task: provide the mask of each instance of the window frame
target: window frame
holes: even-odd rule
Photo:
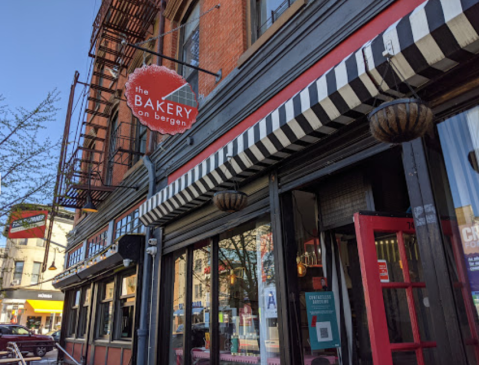
[[[187,68],[191,70],[188,76],[189,77],[185,77],[185,66],[178,64],[178,72],[191,86],[198,99],[199,91],[199,71],[194,69]],[[189,38],[185,40],[185,31],[186,27],[183,27],[183,29],[180,33],[179,41],[178,54],[178,59],[181,61],[186,62],[184,55],[185,48],[185,44],[193,35],[196,31],[197,28],[198,31],[198,48],[200,44],[200,37],[201,33],[200,24],[200,20],[197,27],[192,32]],[[193,14],[196,7],[198,6],[201,13],[201,8],[200,1],[196,0],[191,3],[188,10],[185,14],[181,22],[182,25],[186,24],[189,20],[189,17]],[[198,59],[198,67],[200,63],[200,59]],[[201,50],[198,53],[198,57],[200,56]],[[192,84],[192,81],[196,81],[196,83]]]
[[[113,180],[114,168],[114,164],[110,157],[116,146],[117,139],[115,135],[115,131],[117,130],[121,123],[119,120],[119,112],[118,108],[115,108],[112,113],[112,117],[109,119],[108,123],[110,127],[108,132],[108,151],[107,155],[108,157],[106,161],[106,176],[105,180],[107,185],[111,185]]]
[[[136,233],[141,234],[145,233],[145,229],[144,226],[139,219],[139,207],[115,222],[114,227],[113,239],[114,241],[123,235],[128,234]]]
[[[114,333],[113,339],[119,341],[128,341],[128,342],[133,340],[136,322],[136,316],[137,306],[136,306],[138,290],[138,274],[136,270],[128,270],[118,275],[119,278],[117,287],[115,291],[116,295],[115,302],[115,306],[117,307],[115,312],[113,333]],[[131,337],[121,337],[121,310],[125,307],[133,307],[132,324],[132,333]],[[133,294],[122,295],[121,293],[123,280],[124,279],[131,276],[136,276],[135,293]],[[122,301],[130,298],[134,298],[134,300],[129,302],[125,300],[125,304],[122,304]]]
[[[15,261],[14,264],[13,278],[12,280],[20,280],[20,284],[21,284],[23,276],[23,274],[25,266],[25,261],[23,261],[17,260],[19,261]],[[22,263],[22,269],[21,271],[17,271],[17,264],[20,264],[18,263]],[[18,279],[16,278],[17,274],[18,275],[21,277]]]
[[[66,334],[66,338],[76,338],[77,329],[78,325],[78,319],[79,305],[81,301],[81,288],[78,288],[70,292],[69,296],[68,307],[68,324]],[[78,297],[78,304],[77,301],[77,295]]]
[[[148,140],[148,128],[139,121],[136,117],[132,116],[132,121],[134,132],[134,149],[132,159],[132,166],[137,163],[146,152]],[[143,144],[142,143],[144,136],[144,151],[142,148]]]
[[[219,265],[220,238],[222,231],[213,231],[209,237],[186,245],[182,244],[175,250],[169,250],[164,253],[164,264],[162,269],[161,278],[170,277],[175,270],[174,254],[183,251],[186,258],[185,304],[183,309],[185,314],[183,336],[183,354],[191,353],[192,347],[191,339],[192,333],[192,315],[186,315],[192,312],[194,301],[203,300],[204,293],[208,294],[209,304],[210,321],[209,325],[210,341],[210,355],[209,359],[211,363],[220,363],[220,322],[214,318],[219,318],[220,306],[220,279]],[[161,314],[159,319],[163,329],[158,336],[158,348],[162,353],[170,354],[170,336],[175,330],[172,326],[171,319],[174,313],[173,302],[173,283],[169,282],[162,285],[160,310]],[[210,275],[209,280],[210,290],[202,287],[201,294],[201,299],[196,299],[193,278],[195,271],[194,251],[201,242],[207,242],[210,246]],[[240,222],[234,228],[238,228],[255,221],[262,220],[268,215],[267,221],[270,225],[271,234],[274,241],[274,218],[269,209],[256,212],[253,217]],[[279,293],[286,283],[282,283],[278,272],[282,264],[279,243],[273,251],[276,269],[274,282]],[[283,307],[278,297],[277,303],[278,313],[277,322],[285,320],[280,311],[289,309]],[[283,349],[278,356],[283,360]],[[280,336],[281,345],[282,347],[284,339]],[[189,364],[186,359],[183,364]],[[283,326],[288,325],[284,322]]]
[[[81,339],[85,338],[87,336],[89,323],[88,318],[89,320],[89,315],[91,306],[93,291],[92,287],[89,285],[82,288],[81,291],[80,300],[77,319],[76,338]],[[85,321],[84,325],[85,330],[83,334],[80,334],[80,330],[82,326],[82,321]],[[85,296],[88,291],[90,291],[89,296],[87,301]]]
[[[40,262],[34,261],[33,264],[32,268],[32,272],[30,282],[31,286],[33,284],[38,284],[40,280],[41,272],[41,267],[42,263]],[[34,272],[35,265],[37,265],[38,269],[38,273],[36,275]],[[33,282],[33,278],[36,276],[37,277],[37,281],[35,282]]]
[[[113,324],[115,316],[115,295],[117,284],[117,275],[113,278],[109,278],[102,281],[98,283],[99,287],[97,304],[98,304],[96,317],[95,324],[95,340],[106,340],[111,341],[114,328]],[[111,308],[111,312],[109,316],[109,326],[107,334],[99,334],[103,323],[104,316],[103,318],[104,308],[106,304]],[[113,283],[113,293],[111,298],[104,298],[106,291],[107,285]]]

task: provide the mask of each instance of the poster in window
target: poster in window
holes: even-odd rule
[[[334,294],[333,292],[309,292],[305,293],[306,305],[310,338],[311,350],[317,350],[341,347],[340,346],[340,342],[335,305]]]

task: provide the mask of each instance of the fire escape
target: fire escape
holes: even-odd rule
[[[103,0],[102,4],[93,25],[89,54],[93,59],[89,76],[90,84],[80,82],[78,72],[75,73],[68,106],[53,205],[53,215],[60,206],[80,209],[85,205],[88,196],[96,206],[104,201],[114,189],[109,178],[114,165],[119,164],[128,165],[135,151],[133,127],[130,122],[120,121],[113,106],[122,98],[122,90],[118,80],[120,75],[125,76],[137,50],[129,45],[144,41],[160,9],[160,0]],[[74,122],[73,117],[75,106],[79,103],[74,101],[75,88],[79,85],[83,85],[81,98],[82,104],[78,120]],[[51,220],[48,235],[48,243],[50,240],[53,220]],[[49,257],[47,244],[45,257]],[[45,261],[42,269],[46,268]]]

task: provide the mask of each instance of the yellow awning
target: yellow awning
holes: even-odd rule
[[[35,312],[38,313],[62,313],[63,311],[63,301],[57,301],[35,300],[27,300],[28,303],[33,307]]]

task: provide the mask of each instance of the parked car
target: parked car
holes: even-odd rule
[[[33,352],[35,356],[42,357],[46,355],[46,353],[52,351],[54,346],[54,340],[52,336],[35,334],[23,326],[15,324],[0,324],[0,351],[6,351],[8,342],[15,342],[19,345],[21,352]],[[32,346],[28,346],[25,342],[32,342]],[[38,344],[34,342],[38,340]]]
[[[47,336],[51,336],[54,340],[55,342],[59,343],[60,339],[60,330],[55,330],[57,331],[52,331],[46,334]]]

